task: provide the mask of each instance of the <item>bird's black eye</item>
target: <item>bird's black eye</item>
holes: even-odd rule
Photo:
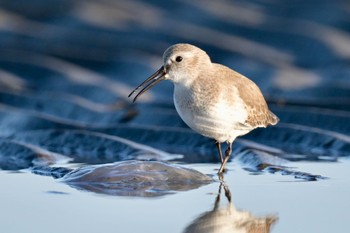
[[[175,62],[180,62],[184,59],[183,58],[182,56],[177,56],[175,60],[177,61]]]

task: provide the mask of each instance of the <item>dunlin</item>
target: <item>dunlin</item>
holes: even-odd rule
[[[218,150],[221,161],[221,166],[219,170],[219,175],[223,172],[226,164],[232,152],[232,143],[239,136],[245,135],[252,130],[259,127],[264,127],[277,124],[279,120],[268,108],[267,104],[258,86],[251,80],[229,68],[220,64],[212,63],[206,52],[195,46],[188,44],[175,44],[167,49],[163,55],[163,66],[130,93],[129,97],[133,95],[138,89],[142,88],[133,99],[134,103],[138,97],[162,80],[171,80],[174,84],[174,102],[176,110],[184,122],[195,131],[204,136],[214,139]],[[221,145],[225,141],[228,145],[227,150],[225,152],[225,157],[222,156]]]

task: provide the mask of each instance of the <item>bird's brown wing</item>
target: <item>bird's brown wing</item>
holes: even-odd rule
[[[244,101],[246,109],[248,113],[248,116],[246,120],[242,125],[253,128],[260,127],[265,127],[269,125],[273,125],[277,124],[279,120],[278,117],[269,110],[266,102],[260,90],[256,84],[252,81],[239,73],[232,70],[227,67],[219,65],[221,71],[225,73],[231,73],[223,76],[230,78],[228,79],[226,84],[233,85],[237,88],[240,98]]]
[[[278,117],[269,110],[266,102],[260,90],[255,83],[248,79],[243,76],[237,79],[239,84],[241,84],[237,86],[240,96],[246,104],[246,108],[248,113],[248,117],[245,123],[246,124],[254,128],[259,127],[265,127],[269,125],[275,125],[279,121]]]

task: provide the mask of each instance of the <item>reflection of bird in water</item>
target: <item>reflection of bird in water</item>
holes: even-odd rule
[[[218,194],[215,201],[214,209],[210,211],[203,214],[192,222],[184,231],[184,233],[215,233],[213,232],[222,233],[228,232],[232,233],[236,232],[245,233],[269,233],[271,226],[278,220],[277,216],[256,217],[247,211],[242,211],[236,209],[231,201],[231,194],[229,190],[227,185],[221,182]],[[229,201],[228,206],[219,208],[221,192],[222,189],[224,189],[226,198]]]

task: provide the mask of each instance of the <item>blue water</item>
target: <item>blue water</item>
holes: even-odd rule
[[[2,207],[0,218],[2,227],[7,232],[90,232],[102,231],[107,232],[181,232],[202,214],[212,210],[214,205],[219,186],[218,181],[194,190],[181,192],[171,195],[151,199],[147,198],[109,196],[96,194],[77,190],[62,183],[53,181],[52,178],[30,174],[26,171],[19,173],[10,173],[2,171],[0,177],[2,188],[0,203]],[[344,232],[350,208],[347,200],[350,193],[349,178],[349,160],[342,160],[336,163],[323,163],[301,162],[288,164],[302,170],[326,175],[329,179],[316,182],[306,182],[298,181],[289,176],[267,174],[259,175],[251,175],[237,165],[229,164],[231,171],[224,177],[232,195],[232,201],[236,208],[242,211],[247,211],[256,217],[263,217],[272,216],[278,218],[277,222],[272,226],[272,232]],[[218,164],[193,164],[189,166],[205,173],[214,174]],[[222,193],[220,204],[220,208],[227,208],[228,202]]]

